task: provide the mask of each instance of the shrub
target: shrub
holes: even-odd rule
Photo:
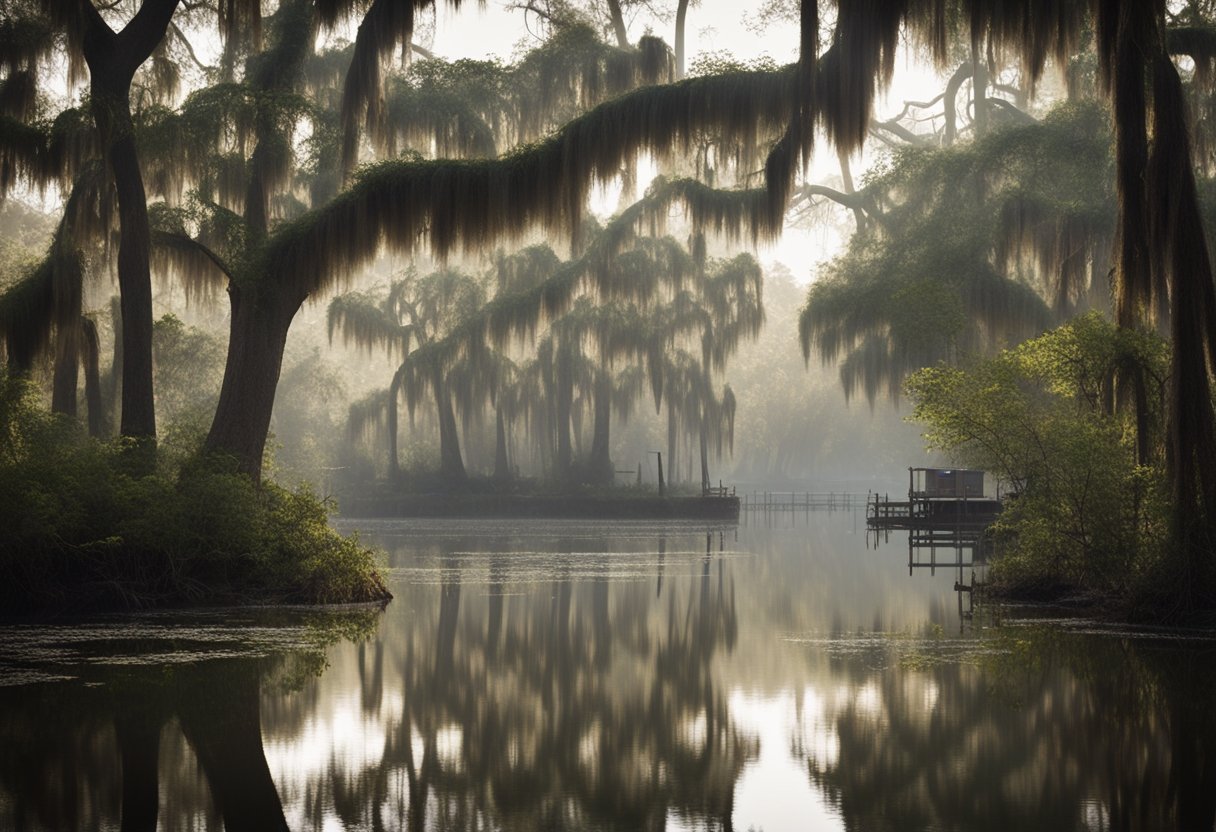
[[[1013,548],[998,566],[996,576],[1011,584],[1062,584],[1109,593],[1129,593],[1159,564],[1168,531],[1167,498],[1161,443],[1161,399],[1167,377],[1168,349],[1155,335],[1117,329],[1095,312],[1016,347],[962,369],[939,366],[912,375],[906,386],[915,404],[913,419],[926,425],[925,438],[931,448],[943,450],[961,464],[985,469],[998,477],[1012,496],[995,530],[1012,538]],[[1122,406],[1138,393],[1142,402],[1145,460],[1138,460],[1138,429],[1134,408]]]
[[[130,451],[121,441],[102,443],[88,437],[73,420],[51,415],[38,405],[35,391],[28,383],[0,372],[0,526],[6,530],[0,542],[0,597],[7,609],[26,610],[51,606],[63,609],[127,607],[193,603],[287,602],[312,603],[367,601],[389,597],[376,571],[376,555],[353,538],[339,536],[326,521],[333,506],[321,500],[306,486],[291,491],[268,482],[258,486],[221,460],[204,460],[176,452],[162,455],[153,474],[133,475],[125,461]]]

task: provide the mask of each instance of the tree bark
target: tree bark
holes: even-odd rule
[[[838,159],[845,193],[849,195],[855,195],[856,191],[850,165],[848,152],[842,148],[837,148]],[[854,213],[857,233],[864,233],[866,224],[866,215],[860,205],[854,205],[851,209]]]
[[[468,479],[461,455],[458,428],[450,397],[440,369],[435,369],[432,382],[438,410],[440,437],[440,473],[442,478],[453,484],[462,484]]]
[[[214,419],[204,446],[204,451],[233,457],[237,470],[260,482],[263,458],[283,356],[288,329],[304,298],[273,287],[248,290],[230,283],[229,292],[232,310],[229,343],[224,378]]]
[[[154,441],[156,434],[152,371],[152,300],[149,260],[150,237],[146,193],[139,164],[130,107],[130,89],[134,73],[163,39],[179,0],[146,0],[129,24],[119,34],[112,31],[90,2],[79,0],[86,25],[82,48],[91,76],[91,109],[113,177],[118,204],[119,224],[118,276],[123,322],[122,402],[120,431],[123,436]]]
[[[607,0],[613,30],[619,47],[623,49],[629,47],[629,43],[621,6],[619,0]]]

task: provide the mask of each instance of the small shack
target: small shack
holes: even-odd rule
[[[868,507],[868,528],[876,530],[906,529],[913,532],[912,545],[928,545],[977,539],[996,518],[1002,507],[1000,499],[984,497],[985,471],[948,468],[909,468],[909,488],[907,501],[892,501],[886,497],[875,494]]]
[[[909,468],[909,499],[940,499],[979,498],[984,496],[984,472],[980,470],[929,468]]]

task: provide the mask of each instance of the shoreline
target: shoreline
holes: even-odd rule
[[[343,499],[339,516],[343,519],[370,518],[458,518],[599,519],[692,519],[739,520],[740,504],[739,497],[699,496],[659,497],[655,496],[535,495],[473,493],[469,494],[406,494]]]

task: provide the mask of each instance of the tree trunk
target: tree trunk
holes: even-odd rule
[[[628,48],[629,44],[621,6],[619,0],[607,0],[613,30],[619,47],[623,49]]]
[[[118,275],[123,323],[123,342],[121,435],[154,442],[156,434],[152,368],[152,300],[149,260],[150,238],[146,194],[138,159],[130,107],[130,87],[135,72],[163,39],[179,0],[146,0],[127,26],[115,35],[91,3],[81,1],[79,13],[85,19],[83,54],[91,76],[91,110],[113,178],[118,203],[119,225]]]
[[[500,483],[509,481],[511,477],[509,465],[504,413],[501,403],[496,407],[496,428],[495,451],[495,460],[493,480]]]
[[[149,261],[150,235],[146,194],[136,151],[133,126],[129,105],[129,79],[114,78],[93,59],[89,63],[92,76],[92,112],[103,142],[115,185],[120,225],[117,265],[122,320],[121,335],[122,342],[120,434],[127,437],[154,440],[156,433],[152,367],[152,297]]]
[[[955,143],[957,136],[957,96],[963,82],[968,78],[972,77],[972,65],[968,63],[962,63],[948,81],[943,99],[944,111],[944,132],[943,143],[947,148]]]
[[[111,312],[111,324],[114,335],[112,361],[108,381],[108,399],[106,403],[106,410],[107,432],[112,436],[115,428],[119,421],[122,372],[123,360],[123,334],[120,300],[117,296],[111,298],[110,308]]]
[[[437,405],[440,436],[440,474],[443,479],[454,484],[462,484],[468,479],[460,451],[459,432],[450,397],[442,377],[442,371],[436,368],[432,379],[432,383]]]
[[[667,431],[668,453],[668,469],[670,483],[674,484],[678,477],[678,463],[677,444],[678,434],[675,409],[669,396],[668,403],[668,427]]]
[[[675,59],[675,74],[676,80],[681,80],[685,77],[686,67],[686,40],[685,36],[686,30],[686,19],[689,0],[678,0],[675,23],[674,55]]]
[[[286,295],[285,291],[269,287],[247,290],[230,283],[229,290],[232,311],[229,343],[224,378],[214,419],[204,446],[206,452],[231,456],[236,461],[237,470],[260,482],[264,451],[289,327],[304,298]]]
[[[701,474],[702,495],[708,493],[710,486],[708,463],[708,452],[707,431],[704,416],[702,417],[699,434],[699,442]]]
[[[563,343],[557,356],[556,413],[557,450],[555,475],[561,480],[569,477],[572,465],[571,420],[573,401],[573,374],[568,350]]]
[[[613,481],[613,468],[610,456],[610,429],[613,385],[611,372],[605,364],[601,366],[597,375],[594,405],[593,436],[588,461],[588,478],[593,484],[611,485]]]
[[[399,387],[396,375],[390,385],[386,405],[386,423],[388,454],[388,477],[390,481],[397,481],[400,477],[398,437],[398,409]]]
[[[837,148],[838,159],[841,171],[842,183],[846,194],[852,195],[856,193],[854,180],[851,171],[848,152],[842,148]],[[865,213],[859,205],[854,205],[851,209],[854,213],[857,233],[864,233],[866,225],[866,218]]]
[[[972,45],[973,113],[974,136],[978,139],[983,137],[988,133],[989,117],[989,106],[987,102],[988,72],[988,67],[985,56],[980,50],[977,44]]]
[[[75,418],[77,414],[77,392],[80,360],[79,341],[76,333],[59,331],[56,337],[56,357],[54,367],[52,389],[52,412]]]
[[[81,329],[82,360],[84,368],[88,431],[91,436],[98,437],[102,436],[103,414],[99,365],[99,340],[95,323],[90,318],[81,318]]]

